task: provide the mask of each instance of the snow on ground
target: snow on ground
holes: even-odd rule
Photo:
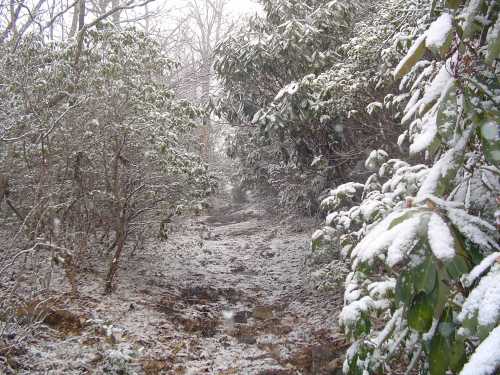
[[[346,345],[337,331],[337,314],[341,305],[342,291],[326,293],[312,290],[307,283],[308,276],[304,266],[311,228],[307,227],[299,231],[292,231],[255,204],[218,206],[205,216],[178,219],[172,225],[172,232],[167,242],[149,241],[144,251],[124,260],[118,275],[119,281],[115,294],[102,296],[104,269],[95,266],[79,278],[80,297],[60,299],[60,305],[76,317],[75,329],[61,329],[62,325],[41,326],[25,345],[25,351],[12,358],[11,367],[20,374],[99,374],[104,373],[145,374],[331,374],[340,369]]]

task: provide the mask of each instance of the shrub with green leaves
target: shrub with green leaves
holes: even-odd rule
[[[116,30],[100,23],[95,28],[82,31],[76,40],[45,43],[40,36],[33,35],[23,38],[15,48],[7,43],[0,46],[0,169],[10,177],[11,200],[18,210],[30,240],[52,241],[82,255],[89,241],[99,242],[109,251],[117,249],[110,266],[117,264],[124,244],[152,223],[160,223],[170,206],[198,202],[214,187],[206,166],[193,149],[194,129],[201,121],[202,111],[187,101],[176,98],[167,80],[176,64],[163,53],[160,44],[143,33],[132,29]]]
[[[228,147],[229,155],[240,161],[239,175],[245,186],[262,190],[282,207],[315,214],[318,209],[318,196],[334,183],[338,184],[359,177],[357,165],[365,159],[367,150],[377,145],[389,151],[397,152],[395,141],[397,136],[390,113],[380,110],[384,96],[392,89],[385,66],[396,57],[386,42],[401,28],[400,20],[421,11],[411,6],[407,8],[401,6],[401,0],[379,1],[302,0],[282,1],[264,1],[264,16],[253,19],[245,28],[231,35],[217,47],[214,67],[224,89],[224,94],[217,104],[217,111],[235,125],[235,134]]]
[[[405,129],[398,142],[401,148],[408,146],[410,156],[421,159],[419,164],[391,158],[383,151],[373,151],[365,165],[370,169],[379,171],[368,178],[365,184],[349,183],[333,189],[322,205],[327,212],[326,225],[313,235],[313,245],[326,246],[330,242],[339,243],[341,253],[351,261],[351,271],[345,282],[344,307],[339,317],[341,326],[352,342],[345,359],[344,372],[348,374],[380,373],[405,366],[408,374],[418,368],[421,373],[440,374],[497,374],[500,368],[500,248],[498,244],[498,212],[500,145],[499,137],[500,109],[499,18],[500,4],[494,0],[432,1],[427,13],[414,28],[395,35],[395,46],[407,52],[393,71],[394,77],[400,80],[400,94],[385,97],[384,108],[401,109],[398,114]],[[400,40],[413,41],[408,45]]]

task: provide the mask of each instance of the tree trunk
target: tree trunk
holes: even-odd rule
[[[118,26],[120,21],[120,11],[113,12],[112,19],[115,26]],[[112,9],[114,9],[118,7],[119,5],[119,0],[112,0]]]
[[[146,35],[149,35],[150,27],[150,20],[148,6],[146,3],[145,8],[145,31]]]
[[[115,214],[115,229],[116,235],[115,240],[116,248],[115,253],[111,262],[105,282],[104,294],[108,294],[112,292],[113,281],[119,266],[119,262],[125,242],[127,217],[126,210],[126,203],[121,203],[122,192],[120,186],[120,161],[119,161],[122,145],[117,144],[116,147],[117,150],[112,165],[112,190],[114,198],[115,209],[113,210]]]
[[[109,294],[113,291],[113,281],[119,266],[119,262],[124,246],[126,238],[126,216],[123,211],[120,216],[117,220],[116,235],[116,250],[109,268],[105,283],[105,288],[104,293]]]
[[[86,12],[85,4],[85,0],[80,0],[79,5],[78,25],[78,31],[80,31],[83,29],[85,20],[85,10]]]
[[[78,23],[79,16],[80,2],[84,0],[80,0],[74,7],[71,26],[69,33],[69,37],[71,38],[72,37],[76,34]]]
[[[202,152],[202,156],[205,161],[209,162],[211,152],[211,124],[210,115],[208,112],[203,118],[202,132],[201,136]],[[208,56],[203,58],[203,62],[201,82],[201,99],[202,103],[207,104],[209,100],[210,90],[210,79],[211,69],[210,60]]]
[[[8,196],[9,192],[9,179],[8,175],[2,174],[0,174],[0,205],[3,200],[3,198]]]

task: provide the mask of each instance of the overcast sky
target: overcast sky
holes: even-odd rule
[[[261,9],[261,5],[256,2],[257,1],[247,0],[231,0],[228,5],[228,11],[233,14],[248,14],[248,13],[252,14],[259,11]]]

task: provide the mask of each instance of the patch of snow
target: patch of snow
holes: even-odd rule
[[[420,223],[420,219],[415,217],[410,219],[406,220],[401,224],[392,229],[397,228],[397,234],[398,234],[388,249],[386,262],[391,268],[403,260],[404,258],[414,246],[418,240],[416,238],[419,231]]]
[[[363,184],[353,182],[349,182],[338,186],[338,187],[330,191],[330,196],[322,200],[321,205],[321,209],[334,209],[338,207],[342,202],[344,198],[352,198],[356,193],[359,189],[365,188]]]
[[[326,216],[325,220],[325,224],[331,226],[334,220],[338,215],[338,212],[334,211]]]
[[[343,366],[342,370],[344,374],[346,374],[350,371],[350,367],[349,364],[357,353],[359,349],[359,347],[361,340],[352,343],[350,347],[347,349],[345,357],[346,357]]]
[[[376,212],[384,208],[384,206],[382,202],[376,200],[371,199],[369,200],[364,200],[360,207],[361,216],[362,215],[364,220],[368,222],[371,220]]]
[[[383,250],[391,246],[398,237],[402,236],[406,236],[408,232],[412,232],[415,226],[419,226],[419,219],[415,218],[408,219],[400,223],[389,229],[389,227],[393,220],[404,214],[400,211],[397,211],[390,214],[372,229],[368,234],[353,250],[351,257],[357,257],[362,262],[372,262],[375,258],[380,256]],[[391,252],[395,253],[398,249],[394,247]],[[397,257],[394,253],[393,258]]]
[[[465,364],[459,375],[494,375],[500,366],[500,326],[492,330],[486,339],[478,346],[473,354],[470,358],[468,363]]]
[[[369,115],[371,115],[376,108],[380,109],[383,108],[383,104],[377,101],[378,102],[373,102],[367,105],[366,110]]]
[[[468,5],[469,6],[465,7],[460,15],[460,19],[461,18],[464,20],[462,26],[464,32],[470,33],[471,28],[472,29],[475,18],[475,17],[478,13],[483,1],[484,0],[471,0]]]
[[[465,287],[470,287],[475,280],[481,275],[497,261],[500,259],[500,252],[495,252],[484,258],[478,265],[473,268],[469,274],[463,276],[462,282]]]
[[[398,147],[402,150],[403,145],[408,133],[406,129],[398,138],[397,143]]]
[[[462,209],[449,208],[447,211],[448,217],[460,232],[468,239],[486,250],[499,249],[499,247],[495,240],[489,237],[485,232],[495,233],[495,229],[493,226],[477,217],[468,214]]]
[[[415,53],[420,46],[425,42],[425,41],[426,36],[425,33],[416,39],[411,47],[408,51],[406,55],[399,63],[395,69],[393,73],[396,77],[398,72],[402,69],[415,54]]]
[[[344,307],[339,315],[339,321],[341,325],[347,326],[351,326],[357,322],[361,318],[361,314],[370,310],[381,310],[389,307],[390,303],[388,300],[375,300],[368,296],[364,296],[359,300],[355,301],[348,305]]]
[[[430,26],[426,34],[427,35],[425,43],[427,48],[439,50],[443,47],[452,28],[452,16],[448,13],[444,13],[434,21]]]
[[[357,300],[359,300],[361,296],[362,291],[359,289],[353,289],[355,290],[350,290],[348,293],[347,290],[344,296],[344,300],[346,304],[350,304]]]
[[[223,318],[227,321],[231,321],[233,318],[235,314],[235,311],[233,310],[223,310],[222,313]]]
[[[439,98],[447,89],[450,84],[453,83],[453,78],[449,71],[448,63],[444,63],[441,67],[438,73],[429,86],[425,90],[424,96],[419,102],[419,113],[423,115],[423,110],[427,108],[430,104]]]
[[[494,42],[500,33],[500,18],[497,18],[497,20],[495,24],[489,31],[486,38],[486,41],[490,44],[494,43]]]
[[[411,108],[415,106],[420,97],[421,91],[422,90],[418,89],[413,92],[413,93],[404,110],[404,113],[408,113],[408,112]]]
[[[458,320],[462,321],[473,318],[477,312],[477,320],[479,325],[484,326],[495,324],[497,324],[500,318],[500,264],[495,264],[490,270],[488,274],[481,279],[477,287],[473,289],[463,305],[462,310],[458,316]]]
[[[417,200],[421,200],[430,195],[435,194],[441,179],[447,175],[449,171],[456,167],[456,162],[462,155],[468,140],[471,134],[476,128],[472,126],[465,131],[463,133],[454,146],[454,147],[447,151],[434,165],[426,176],[416,196]]]
[[[385,325],[384,329],[379,333],[377,337],[373,340],[376,347],[380,347],[381,345],[387,338],[392,332],[399,319],[401,318],[403,311],[403,307],[400,307],[399,309],[395,311],[389,322]]]
[[[297,82],[293,81],[292,82],[282,88],[275,97],[273,101],[277,101],[282,98],[285,93],[291,95],[295,94],[298,90],[299,89],[299,85]]]
[[[321,238],[324,234],[324,232],[320,229],[318,230],[316,230],[311,237],[312,241],[315,241]]]
[[[375,282],[370,283],[367,288],[369,292],[369,295],[373,298],[380,298],[385,297],[389,294],[387,293],[394,291],[396,285],[396,281],[395,279],[392,279],[388,280],[381,281]]]
[[[431,249],[434,255],[439,259],[444,261],[451,260],[455,255],[454,242],[454,238],[448,226],[442,218],[438,214],[432,213],[428,225],[428,238]]]
[[[401,124],[404,124],[411,120],[419,108],[421,103],[422,102],[418,101],[415,103],[410,107],[406,110],[405,108],[405,114],[401,120]]]
[[[422,131],[414,138],[413,142],[410,146],[409,150],[411,154],[415,154],[420,152],[424,150],[431,145],[435,138],[437,134],[437,112],[433,112],[432,114],[426,114],[422,122]]]
[[[432,64],[428,61],[426,61],[428,66],[427,66],[417,78],[413,84],[410,90],[411,91],[413,91],[418,88],[420,84],[424,79],[425,78],[431,75],[434,70],[435,64]]]

